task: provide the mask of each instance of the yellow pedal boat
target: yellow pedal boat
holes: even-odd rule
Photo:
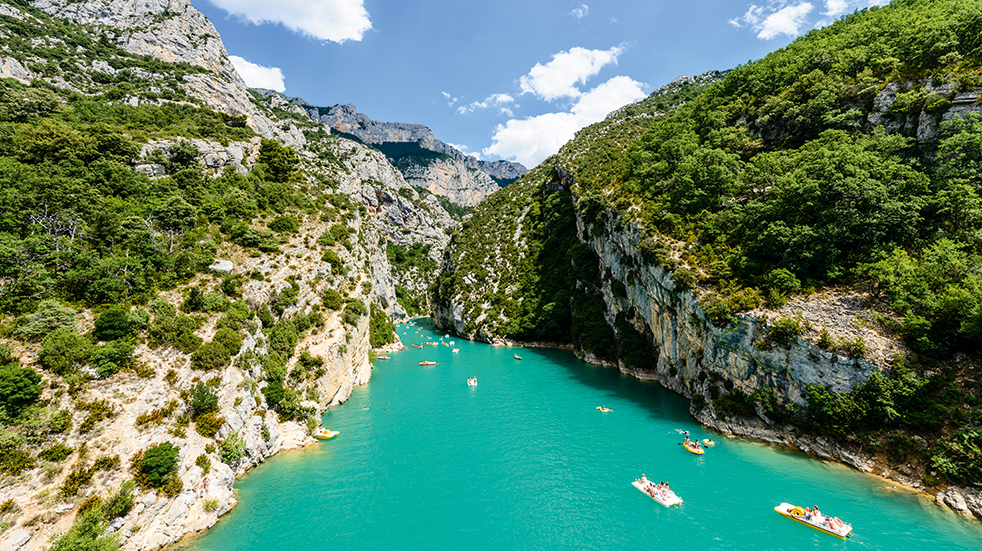
[[[824,515],[820,515],[821,522],[807,517],[804,508],[786,503],[782,503],[773,509],[783,516],[816,529],[827,534],[837,537],[841,539],[845,539],[852,533],[852,525],[841,521],[836,517],[829,517]]]

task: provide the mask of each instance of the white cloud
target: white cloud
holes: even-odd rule
[[[819,28],[832,23],[835,18],[854,9],[886,4],[890,0],[824,0],[825,11],[821,14],[828,17],[820,19],[808,19],[814,8],[810,2],[802,1],[795,3],[791,0],[770,0],[762,6],[754,4],[750,6],[745,14],[728,22],[738,28],[748,27],[757,33],[758,38],[768,40],[783,34],[793,37],[798,36],[804,30]]]
[[[457,102],[459,98],[451,96],[450,94],[444,91],[440,92],[445,98],[448,102],[448,106],[452,106]]]
[[[286,90],[283,73],[281,69],[277,67],[266,67],[255,64],[235,55],[229,55],[229,59],[236,70],[250,88],[262,88],[274,90],[281,93]]]
[[[578,19],[582,19],[584,17],[588,15],[589,7],[584,3],[581,7],[573,9],[572,11],[566,14],[574,17]]]
[[[277,0],[273,2],[266,0],[208,0],[215,6],[256,25],[269,23],[274,24],[280,23],[292,31],[321,40],[342,43],[347,40],[361,40],[365,32],[372,28],[368,13],[364,7],[364,0]]]
[[[545,65],[537,63],[528,74],[520,78],[521,93],[531,93],[548,101],[563,97],[578,97],[581,93],[574,85],[578,83],[584,84],[587,79],[597,74],[604,65],[616,62],[619,55],[625,50],[621,47],[614,47],[609,50],[589,50],[579,47],[575,47],[568,51],[564,51],[554,55],[552,60]]]
[[[844,13],[847,11],[849,4],[848,0],[825,0],[826,10],[824,14],[833,17]]]
[[[625,76],[617,76],[585,93],[577,93],[579,99],[569,112],[550,113],[523,119],[513,119],[497,126],[490,146],[482,150],[483,155],[505,159],[513,159],[528,167],[534,167],[556,152],[573,137],[576,131],[588,125],[601,120],[610,112],[625,105],[642,99],[646,95],[642,89],[644,85]]]
[[[514,103],[514,98],[508,94],[493,94],[482,101],[476,101],[469,104],[460,106],[457,110],[461,114],[472,112],[478,109],[497,108],[501,114],[508,116],[514,116],[508,105]]]

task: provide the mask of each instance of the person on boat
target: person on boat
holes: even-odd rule
[[[804,515],[805,519],[810,520],[812,520],[813,516],[813,512],[811,508],[806,506]]]
[[[648,481],[645,474],[643,472],[641,479],[642,484],[648,484]]]
[[[840,533],[844,528],[842,521],[837,517],[833,517],[828,519],[828,523],[830,528]]]
[[[817,505],[813,505],[812,519],[817,523],[821,524],[824,520],[824,516],[821,514],[819,509]]]
[[[683,444],[686,445],[690,444],[691,443],[689,437],[686,435],[683,441]]]

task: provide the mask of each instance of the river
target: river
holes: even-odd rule
[[[606,551],[648,549],[824,549],[875,550],[982,549],[982,524],[939,507],[929,499],[841,465],[811,458],[787,449],[709,432],[689,417],[687,401],[657,385],[622,376],[617,371],[585,364],[566,351],[502,348],[456,339],[457,352],[443,345],[408,348],[376,363],[370,384],[355,389],[348,402],[324,413],[324,426],[341,432],[335,439],[277,455],[237,482],[239,505],[206,534],[172,547],[197,551],[288,551],[390,549],[602,549]],[[773,508],[781,502],[813,505],[854,525],[854,534],[846,542],[779,516]],[[643,473],[654,481],[667,480],[685,502],[668,510],[630,486]],[[397,327],[406,344],[453,340],[425,324]],[[684,451],[677,429],[717,442],[700,457]],[[435,367],[418,366],[422,360],[438,361]],[[477,376],[478,387],[467,386],[467,378]],[[608,414],[595,409],[601,404],[612,409]]]

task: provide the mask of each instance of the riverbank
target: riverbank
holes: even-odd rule
[[[937,473],[918,473],[912,465],[888,461],[886,457],[866,454],[862,449],[827,437],[803,434],[793,426],[779,427],[769,425],[759,418],[718,418],[715,411],[709,406],[700,410],[690,406],[690,415],[702,425],[722,434],[742,437],[794,449],[810,456],[841,463],[861,472],[880,478],[926,496],[942,507],[982,521],[982,493],[975,489],[942,484],[927,485],[923,480],[927,477],[934,477]],[[501,338],[492,339],[511,347],[542,348],[573,351],[577,358],[592,365],[617,369],[620,373],[643,381],[656,382],[665,388],[689,400],[688,389],[678,381],[659,373],[627,368],[623,363],[604,360],[592,354],[577,350],[570,344],[538,342],[525,342]],[[453,331],[453,327],[439,327],[443,330]],[[475,339],[476,342],[490,342],[487,340]]]

